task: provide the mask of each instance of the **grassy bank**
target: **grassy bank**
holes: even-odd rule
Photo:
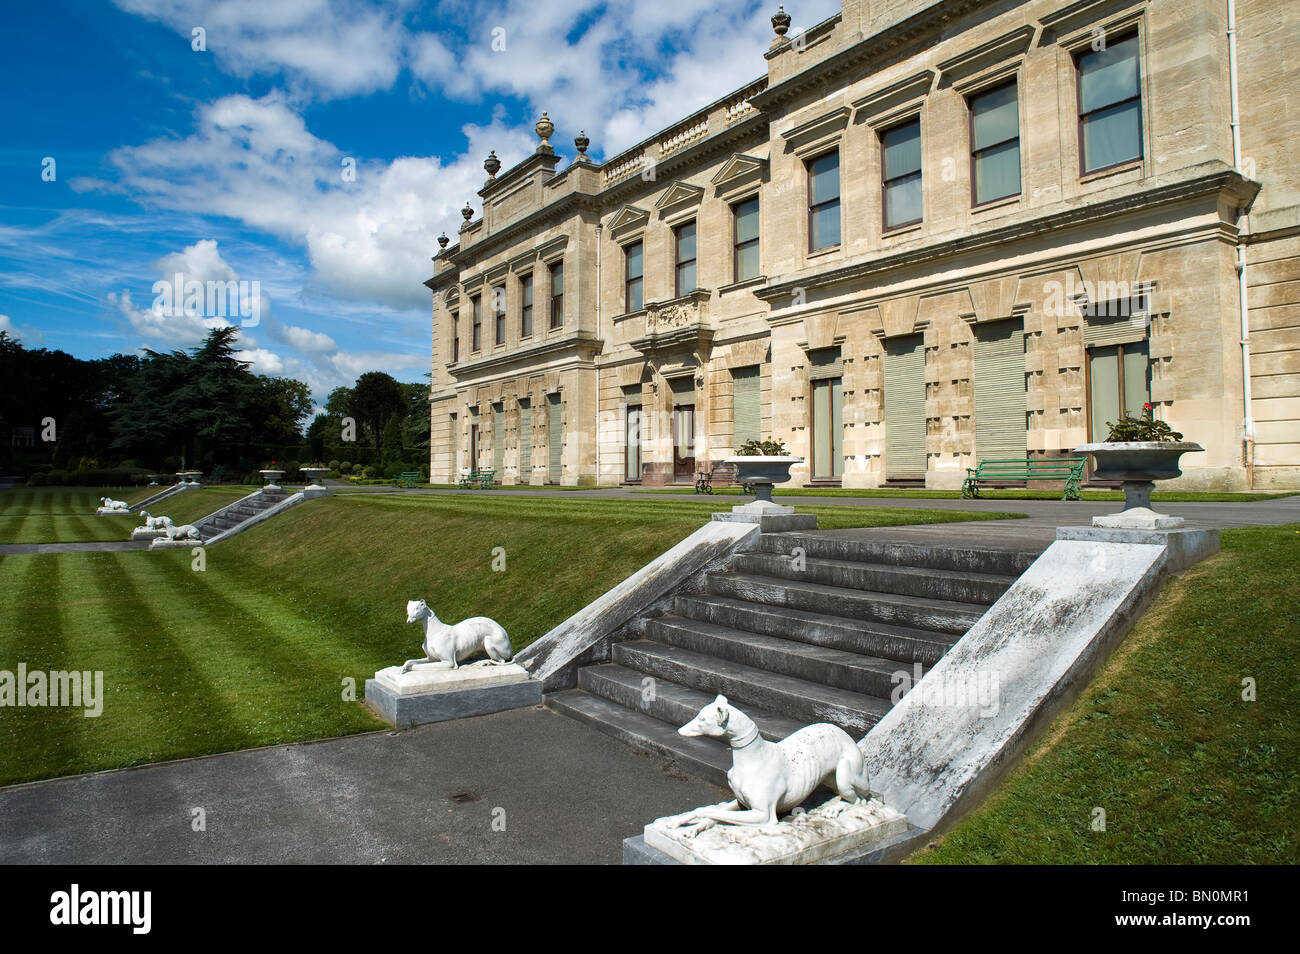
[[[1300,859],[1295,826],[1300,808],[1300,674],[1300,525],[1223,531],[1221,553],[1167,584],[1157,601],[1080,699],[1044,735],[1044,739],[989,800],[912,862],[932,864],[1008,863],[1031,864],[1296,864]],[[1244,701],[1243,679],[1255,679],[1257,701]],[[1093,830],[1094,809],[1105,811],[1105,831]]]
[[[132,529],[144,523],[138,515],[95,516],[100,496],[113,496],[131,503],[148,498],[149,494],[133,491],[129,496],[86,488],[27,488],[0,492],[0,544],[27,543],[126,541]],[[168,515],[178,525],[192,522],[250,493],[253,487],[204,487],[186,491],[160,502],[152,512],[154,516]]]
[[[448,621],[481,614],[498,618],[520,649],[699,526],[712,508],[708,501],[477,497],[460,495],[356,495],[315,500],[206,552],[206,568],[196,572],[190,550],[0,556],[0,670],[102,670],[106,697],[102,716],[87,719],[79,709],[19,708],[0,710],[0,784],[283,742],[341,735],[381,726],[344,692],[350,679],[358,700],[373,671],[417,654],[420,631],[405,624],[405,601],[422,596]],[[968,514],[871,508],[813,507],[826,527],[962,520]]]

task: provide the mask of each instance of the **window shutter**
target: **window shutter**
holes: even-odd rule
[[[695,402],[695,387],[694,374],[673,378],[669,381],[672,392],[674,406],[693,406]]]
[[[502,481],[504,466],[505,434],[505,417],[503,404],[494,404],[493,409],[493,464],[497,481]]]
[[[531,483],[532,463],[532,416],[530,400],[520,400],[520,411],[518,465],[519,482],[526,484]]]
[[[925,372],[923,338],[920,334],[885,340],[884,391],[886,443],[886,477],[891,479],[924,477],[927,469],[925,399]]]
[[[733,369],[733,441],[736,448],[751,440],[761,440],[761,385],[760,368],[755,366]]]
[[[835,347],[808,351],[809,380],[821,380],[829,378],[838,378],[843,376],[843,366],[840,348]]]
[[[1023,326],[1017,321],[1007,320],[976,326],[974,346],[974,380],[975,450],[978,459],[1023,458],[1027,455],[1027,438]]]
[[[549,455],[549,476],[552,483],[560,483],[562,476],[562,418],[561,397],[559,393],[547,395],[549,416],[548,425]]]

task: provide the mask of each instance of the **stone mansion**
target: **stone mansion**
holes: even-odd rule
[[[1184,475],[1170,489],[1300,489],[1300,107],[1300,4],[1279,0],[843,0],[841,12],[798,33],[778,10],[762,76],[601,164],[587,158],[585,136],[565,163],[548,140],[555,128],[543,114],[536,153],[507,171],[490,155],[480,217],[467,205],[457,242],[443,237],[434,260],[431,480],[449,483],[466,469],[493,469],[500,484],[590,485],[691,483],[752,439],[776,438],[801,459],[790,486],[956,488],[979,459],[1070,455],[1124,412],[1155,415],[1207,450],[1183,456]]]

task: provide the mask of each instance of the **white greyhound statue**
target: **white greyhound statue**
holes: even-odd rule
[[[128,507],[125,501],[115,500],[108,497],[100,497],[102,509],[127,511]]]
[[[172,525],[165,528],[166,536],[168,540],[173,541],[180,539],[201,540],[201,535],[199,530],[193,525]]]
[[[513,650],[507,633],[497,622],[485,617],[473,617],[452,625],[441,622],[423,599],[407,602],[407,623],[422,622],[424,633],[422,648],[426,656],[406,661],[401,668],[402,673],[410,671],[414,666],[426,664],[441,668],[457,669],[460,662],[480,651],[485,652],[490,658],[484,662],[491,665],[506,665],[513,659]]]
[[[835,725],[824,723],[810,725],[775,743],[763,739],[753,721],[719,694],[715,701],[703,707],[696,717],[677,731],[684,736],[703,736],[726,739],[732,748],[733,764],[726,777],[737,799],[722,806],[701,808],[682,821],[683,826],[704,819],[738,825],[775,825],[779,815],[798,806],[823,782],[836,791],[846,804],[856,804],[861,798],[870,798],[869,781],[862,754],[847,732]]]
[[[150,515],[147,511],[142,510],[139,515],[145,519],[144,529],[153,530],[163,530],[175,525],[170,517],[164,516],[155,517]]]

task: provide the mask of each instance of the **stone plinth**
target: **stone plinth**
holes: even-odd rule
[[[527,671],[517,664],[502,665],[482,664],[462,665],[457,669],[436,668],[432,665],[418,666],[404,674],[395,666],[378,671],[375,677],[366,681],[365,694],[366,704],[398,729],[417,725],[495,712],[542,703],[542,683],[529,678]]]
[[[909,825],[904,815],[873,798],[853,804],[845,802],[837,796],[808,812],[789,815],[772,827],[731,825],[709,821],[690,823],[691,812],[658,819],[644,828],[644,843],[680,863],[707,865],[810,864],[867,847],[906,832]]]
[[[770,501],[757,500],[747,504],[734,507],[730,513],[721,512],[712,514],[712,520],[719,521],[758,524],[761,533],[780,532],[817,529],[817,515],[796,513],[793,507],[778,505]]]
[[[1184,518],[1159,513],[1147,507],[1134,507],[1115,514],[1097,516],[1092,519],[1092,526],[1099,528],[1142,530],[1172,530],[1183,526],[1185,522]]]
[[[138,527],[133,529],[130,539],[134,541],[145,540],[154,540],[165,537],[165,530],[161,529],[152,529],[144,527]]]
[[[128,509],[117,509],[113,508],[99,507],[96,511],[96,516],[128,516],[132,515],[132,511]]]
[[[1158,529],[1152,530],[1099,527],[1061,527],[1057,529],[1057,540],[1094,541],[1108,543],[1121,543],[1166,546],[1166,566],[1170,571],[1178,572],[1218,552],[1220,546],[1219,531],[1211,529]]]
[[[169,539],[164,536],[154,539],[150,546],[150,550],[169,549],[187,549],[203,545],[203,541],[199,539],[185,538]]]

